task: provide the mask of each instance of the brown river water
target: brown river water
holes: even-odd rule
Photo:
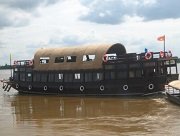
[[[165,96],[147,97],[139,98],[131,97],[133,98],[115,97],[117,98],[109,97],[70,97],[34,95],[21,95],[15,90],[11,89],[10,92],[3,92],[2,87],[2,83],[0,83],[0,136],[70,136],[138,136],[144,135],[167,136],[178,136],[180,133],[180,107],[171,103],[166,100]],[[0,70],[0,79],[8,78],[10,74],[10,70]]]

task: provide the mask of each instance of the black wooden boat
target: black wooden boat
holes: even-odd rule
[[[166,88],[166,92],[167,98],[169,101],[174,103],[178,105],[180,105],[180,80],[177,80],[170,82]]]
[[[32,93],[47,94],[68,95],[72,96],[75,95],[79,96],[80,95],[111,96],[122,96],[135,95],[142,96],[146,95],[155,94],[164,91],[164,85],[169,81],[178,79],[179,75],[177,69],[177,57],[173,57],[170,51],[166,52],[144,52],[139,54],[133,53],[127,53],[125,47],[121,44],[117,43],[112,45],[97,45],[81,46],[73,47],[51,48],[42,48],[37,51],[34,56],[33,60],[22,60],[14,61],[13,71],[13,75],[10,79],[8,85],[13,87],[21,93]]]

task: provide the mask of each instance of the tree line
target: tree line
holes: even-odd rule
[[[12,66],[7,64],[6,64],[2,66],[0,66],[0,69],[12,69]]]

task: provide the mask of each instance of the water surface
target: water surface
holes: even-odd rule
[[[62,135],[69,136],[73,135],[74,136],[93,136],[110,136],[108,135],[114,136],[118,135],[122,136],[133,135],[149,135],[166,136],[173,135],[171,136],[179,135],[180,131],[180,107],[179,107],[168,102],[163,96],[157,97],[133,98],[124,98],[120,97],[116,98],[106,97],[63,97],[59,96],[27,95],[22,95],[18,94],[16,90],[11,89],[11,92],[2,92],[2,83],[0,83],[0,135],[8,135],[19,136],[23,135],[30,136],[51,136]],[[9,77],[10,71],[8,70],[0,70],[0,79]]]

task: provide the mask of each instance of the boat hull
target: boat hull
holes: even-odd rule
[[[175,104],[180,105],[180,94],[171,94],[167,92],[166,91],[167,98],[169,101]]]
[[[44,94],[49,94],[67,96],[143,96],[157,94],[162,92],[163,90],[164,92],[164,84],[146,83],[132,84],[126,83],[128,82],[120,83],[119,83],[115,81],[113,83],[111,82],[88,83],[83,84],[79,83],[70,83],[66,84],[52,83],[46,84],[48,83],[32,83],[22,82],[14,83],[12,87],[21,93],[25,93]]]

